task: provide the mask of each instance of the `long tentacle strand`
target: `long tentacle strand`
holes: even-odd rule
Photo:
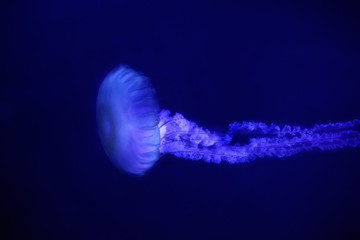
[[[204,159],[205,161],[218,163],[222,161],[226,161],[230,163],[244,162],[255,159],[257,157],[265,157],[270,156],[279,158],[293,155],[305,150],[311,150],[315,149],[326,150],[347,147],[357,147],[360,143],[360,133],[358,129],[360,125],[360,120],[355,120],[346,122],[317,125],[309,129],[298,127],[300,126],[291,127],[287,125],[283,127],[273,124],[269,125],[259,122],[250,122],[234,123],[230,124],[228,133],[223,136],[211,132],[184,118],[181,114],[177,113],[173,116],[170,116],[170,111],[162,110],[160,113],[160,133],[161,139],[160,152],[163,154],[169,153],[179,157],[194,160]],[[230,144],[234,135],[241,134],[250,134],[260,135],[262,137],[250,138],[248,144],[241,145],[236,143]]]

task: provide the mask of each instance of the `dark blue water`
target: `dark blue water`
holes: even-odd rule
[[[142,178],[129,176],[115,168],[107,158],[99,141],[95,119],[95,106],[98,87],[106,73],[120,63],[127,64],[149,76],[152,80],[162,108],[180,112],[187,118],[207,128],[221,132],[226,130],[228,123],[236,121],[254,121],[310,127],[315,123],[339,122],[360,118],[360,25],[359,7],[355,1],[284,1],[280,2],[260,1],[119,1],[28,1],[1,1],[0,106],[0,201],[1,239],[300,239],[360,239],[360,150],[351,148],[324,152],[305,152],[293,157],[278,159],[267,158],[236,165],[195,162],[165,156]]]

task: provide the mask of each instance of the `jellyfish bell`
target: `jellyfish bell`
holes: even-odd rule
[[[96,114],[99,134],[102,145],[108,157],[121,169],[129,173],[137,175],[143,175],[159,159],[160,132],[158,127],[159,119],[158,114],[159,110],[159,106],[155,96],[155,91],[152,87],[149,79],[126,66],[121,65],[106,76],[99,89],[97,100],[97,109]]]

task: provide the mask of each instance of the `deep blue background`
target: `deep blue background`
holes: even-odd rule
[[[216,1],[153,1],[149,0],[129,1],[79,1],[27,1],[16,0],[1,2],[0,103],[1,150],[0,173],[0,199],[1,239],[299,239],[357,239],[360,235],[360,148],[324,152],[314,151],[283,159],[260,159],[249,163],[235,165],[194,162],[166,156],[142,178],[129,176],[115,168],[105,155],[98,138],[95,117],[95,106],[97,90],[105,74],[121,62],[141,71],[152,79],[162,107],[183,113],[186,117],[207,128],[218,131],[225,131],[228,123],[242,120],[308,126],[315,124],[349,120],[360,117],[360,7],[349,1]]]

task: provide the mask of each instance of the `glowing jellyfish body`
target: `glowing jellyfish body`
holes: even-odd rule
[[[154,164],[159,157],[159,152],[160,138],[158,125],[159,121],[158,114],[159,109],[155,96],[155,92],[147,78],[125,66],[121,66],[107,75],[100,87],[97,100],[97,119],[99,130],[99,135],[106,153],[111,160],[122,169],[130,173],[141,175]]]
[[[100,138],[106,153],[111,160],[122,169],[133,174],[142,175],[153,166],[161,154],[170,154],[183,158],[194,160],[202,159],[208,162],[220,163],[222,161],[233,163],[245,162],[260,157],[284,157],[293,155],[302,151],[315,149],[326,150],[347,147],[357,147],[360,143],[360,133],[358,129],[360,125],[360,119],[346,122],[317,125],[310,129],[302,128],[298,126],[292,127],[286,125],[282,128],[273,124],[269,125],[259,122],[251,122],[233,123],[229,125],[229,131],[223,136],[200,127],[195,123],[186,119],[181,114],[177,113],[172,116],[168,110],[159,110],[154,90],[151,86],[149,79],[127,67],[121,66],[108,74],[100,87],[97,100],[97,118]],[[237,143],[232,143],[233,137],[239,134],[252,134],[258,136],[250,139],[248,144],[241,145]]]

